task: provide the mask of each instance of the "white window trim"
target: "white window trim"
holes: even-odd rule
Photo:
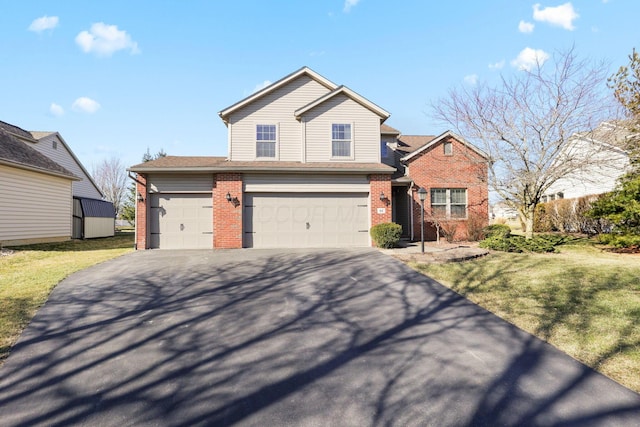
[[[329,157],[333,162],[333,160],[340,161],[347,161],[355,159],[354,150],[355,152],[355,127],[354,122],[342,121],[332,121],[329,125]],[[349,124],[351,127],[350,156],[333,156],[333,125],[339,125],[341,124]]]
[[[459,220],[468,220],[468,211],[469,207],[468,200],[468,188],[459,188],[461,187],[453,188],[439,188],[432,188],[432,190],[446,190],[445,199],[446,200],[445,204],[438,204],[435,206],[445,206],[446,212],[444,218],[438,218],[436,219],[450,220],[454,221]],[[453,218],[451,215],[451,208],[453,204],[451,197],[451,190],[465,190],[465,217]],[[430,197],[430,207],[433,208],[433,192],[431,192]]]
[[[254,155],[254,159],[257,161],[279,161],[279,143],[280,139],[279,130],[279,123],[267,122],[255,122],[253,128],[253,133]],[[268,157],[258,156],[258,152],[257,148],[258,144],[257,135],[257,125],[270,126],[268,125],[275,126],[275,157]]]
[[[453,156],[454,152],[453,153],[454,149],[453,144],[451,141],[444,141],[442,145],[443,145],[443,155],[446,156]],[[447,153],[445,148],[447,144],[450,146],[450,153]]]

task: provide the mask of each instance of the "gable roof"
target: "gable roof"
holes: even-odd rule
[[[397,150],[404,153],[406,155],[416,150],[435,139],[437,137],[433,135],[401,135],[398,139],[398,145]]]
[[[79,180],[81,179],[43,154],[19,140],[3,128],[0,128],[0,164],[4,164],[15,167],[40,172],[73,180]]]
[[[381,134],[394,135],[400,135],[401,133],[400,131],[392,127],[385,124],[381,124]]]
[[[335,90],[338,86],[324,77],[309,68],[305,66],[262,89],[230,106],[222,110],[218,113],[222,120],[226,122],[230,114],[259,99],[281,87],[295,80],[301,76],[305,75],[331,90]]]
[[[294,116],[298,119],[307,112],[338,95],[344,95],[359,104],[380,116],[383,121],[387,119],[390,115],[390,113],[343,85],[342,85],[337,88],[294,112]]]
[[[59,132],[45,131],[29,131],[38,144],[43,139],[50,136],[54,135],[62,144],[83,173],[87,177],[89,181],[102,197],[106,196],[105,195],[96,183],[91,175],[80,161],[75,154],[71,149]]]
[[[17,126],[8,123],[0,120],[0,129],[2,129],[13,136],[36,143],[36,141],[31,133]]]
[[[436,137],[426,143],[419,148],[408,154],[400,159],[401,161],[405,162],[410,160],[419,154],[430,148],[434,146],[446,138],[451,137],[457,140],[485,159],[489,156],[481,150],[470,143],[463,138],[449,130]]]

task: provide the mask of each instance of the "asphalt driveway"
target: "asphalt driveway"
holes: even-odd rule
[[[148,251],[134,253],[79,272],[62,282],[33,320],[0,372],[0,421],[1,425],[182,426],[202,425],[311,426],[431,425],[436,426],[515,425],[640,425],[640,396],[595,372],[376,250],[330,251]]]

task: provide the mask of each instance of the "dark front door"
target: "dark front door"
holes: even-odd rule
[[[402,238],[410,238],[410,216],[409,209],[410,207],[408,191],[408,187],[404,186],[393,187],[392,192],[392,221],[402,226]]]

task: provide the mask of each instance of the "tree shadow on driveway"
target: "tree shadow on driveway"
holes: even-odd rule
[[[39,311],[0,371],[0,417],[5,425],[303,425],[605,425],[636,425],[640,419],[640,397],[400,263],[373,250],[276,251],[242,250],[234,251],[150,251],[133,253],[72,275],[56,288],[47,304]]]

